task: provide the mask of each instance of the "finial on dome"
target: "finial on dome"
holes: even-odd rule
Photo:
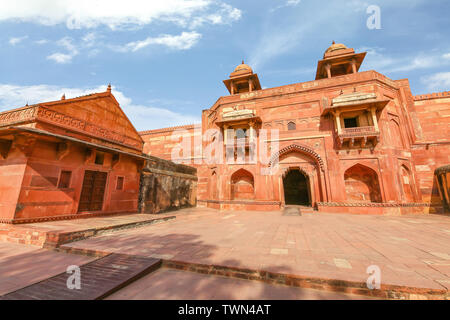
[[[111,92],[111,84],[109,83],[107,88],[107,92]]]
[[[242,64],[245,64],[244,60],[242,60]]]
[[[332,44],[335,44],[335,41],[333,39]]]
[[[61,100],[65,100],[66,99],[65,94],[66,93],[64,93],[61,98]]]

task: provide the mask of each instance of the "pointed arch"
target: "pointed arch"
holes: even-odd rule
[[[373,169],[367,166],[357,163],[346,170],[344,174],[345,189],[347,196],[347,200],[353,202],[382,202],[381,191],[377,172]]]
[[[269,163],[269,167],[271,167],[275,164],[278,163],[280,156],[292,152],[296,152],[294,151],[305,153],[311,156],[317,163],[321,170],[322,171],[324,171],[324,163],[320,155],[310,148],[309,147],[297,144],[293,144],[291,145],[283,148],[274,154],[272,156]]]
[[[409,203],[414,202],[413,180],[412,176],[411,171],[404,163],[400,167],[400,183],[402,187],[403,194],[403,198],[402,200]]]
[[[231,200],[239,199],[243,199],[247,200],[254,199],[255,195],[254,184],[254,178],[252,174],[248,171],[242,168],[232,174],[231,179]]]

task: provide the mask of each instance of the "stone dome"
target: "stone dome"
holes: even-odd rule
[[[239,65],[235,68],[234,72],[240,72],[238,73],[248,72],[253,73],[253,71],[251,67],[244,63],[244,61],[241,62],[243,63]]]
[[[336,43],[333,41],[332,45],[324,52],[327,53],[333,52],[339,50],[343,50],[348,49],[347,46],[341,43]]]

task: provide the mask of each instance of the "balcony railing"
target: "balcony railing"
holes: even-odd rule
[[[362,147],[366,146],[367,141],[371,141],[373,146],[378,143],[380,134],[378,130],[373,126],[366,126],[364,127],[346,128],[342,129],[341,133],[338,136],[338,140],[341,147],[347,140],[349,143],[352,147],[356,142]]]
[[[342,133],[339,135],[346,136],[353,136],[366,135],[377,134],[378,132],[374,126],[366,126],[362,127],[346,128],[342,129]]]

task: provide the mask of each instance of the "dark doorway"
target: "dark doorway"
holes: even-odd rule
[[[308,178],[299,170],[292,170],[284,177],[283,181],[285,200],[285,205],[301,205],[310,206],[311,204],[309,192],[309,185]]]
[[[83,183],[78,212],[87,211],[101,211],[103,206],[103,202],[106,185],[107,173],[105,172],[92,171],[86,170]]]

